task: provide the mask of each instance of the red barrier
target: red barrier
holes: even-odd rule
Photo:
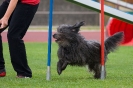
[[[107,35],[110,36],[117,32],[123,31],[124,33],[124,40],[122,44],[123,45],[129,45],[133,46],[133,24],[130,24],[122,21],[115,18],[111,18],[108,23],[106,27],[107,31]]]

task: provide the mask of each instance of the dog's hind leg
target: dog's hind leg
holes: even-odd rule
[[[94,72],[94,78],[99,79],[101,75],[101,64],[97,63],[94,65],[94,70],[93,68]]]
[[[101,64],[97,64],[99,63],[95,64],[93,71],[94,69],[94,78],[99,79],[100,79],[101,75]],[[104,76],[106,79],[106,67],[104,67]]]
[[[63,70],[65,70],[68,64],[66,61],[63,61],[59,60],[57,64],[57,71],[59,75],[61,74]]]

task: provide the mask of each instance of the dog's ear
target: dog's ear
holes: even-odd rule
[[[82,27],[85,23],[85,21],[80,21],[82,22],[79,22],[73,25],[72,27],[72,31],[77,33],[78,32],[79,32],[81,25]]]

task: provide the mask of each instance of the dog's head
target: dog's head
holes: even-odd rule
[[[64,46],[68,46],[72,43],[76,42],[77,41],[77,37],[79,33],[78,33],[80,29],[80,27],[84,25],[84,21],[80,22],[79,22],[73,25],[69,25],[65,24],[60,25],[57,29],[57,31],[53,36],[53,38],[57,39],[55,40],[59,45]]]

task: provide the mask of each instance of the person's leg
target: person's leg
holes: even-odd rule
[[[7,28],[3,29],[0,29],[0,72],[2,75],[2,72],[5,72],[5,64],[3,56],[3,51],[2,42],[2,38],[1,33]],[[8,4],[5,0],[0,6],[0,19],[3,17],[6,11],[9,4],[9,2]],[[0,76],[1,76],[1,75],[0,74]]]
[[[30,77],[32,77],[32,73],[31,70],[28,65],[26,54],[25,45],[23,40],[22,39],[24,36],[34,16],[37,10],[38,6],[39,5],[35,5],[35,6],[19,3],[18,4],[15,9],[13,14],[12,15],[11,22],[10,20],[9,26],[7,38],[8,38],[9,47],[11,59],[12,64],[14,69],[17,73],[17,75],[25,76]]]

